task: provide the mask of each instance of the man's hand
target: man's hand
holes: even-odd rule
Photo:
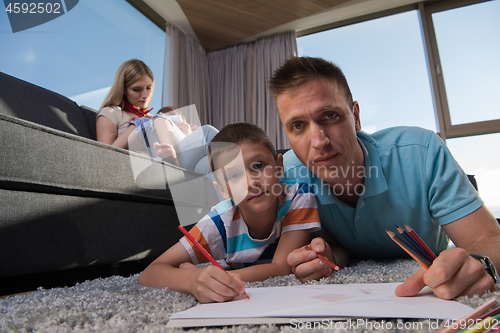
[[[436,258],[428,270],[422,267],[402,284],[396,288],[395,294],[400,297],[413,296],[426,286],[431,287],[435,295],[444,299],[452,299],[458,296],[480,294],[487,290],[496,291],[492,277],[488,275],[480,262],[470,257],[464,249],[458,248],[453,248],[444,251]]]
[[[312,250],[306,250],[304,246],[295,250],[290,253],[287,258],[287,263],[292,267],[292,271],[303,283],[311,280],[317,280],[321,278],[330,276],[332,272],[332,268],[318,258],[317,253],[323,254],[326,257],[333,262],[335,262],[332,256],[329,244],[322,238],[319,237],[312,240],[309,246]]]

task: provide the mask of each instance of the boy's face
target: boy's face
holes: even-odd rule
[[[218,183],[214,183],[219,190],[226,199],[231,198],[243,213],[262,213],[269,209],[276,209],[274,204],[281,193],[281,189],[279,178],[282,174],[283,164],[283,159],[281,153],[278,157],[278,161],[275,161],[271,152],[261,144],[245,142],[238,145],[240,150],[240,154],[234,158],[236,154],[226,153],[222,153],[218,158],[218,165],[223,165],[216,176],[220,180],[224,182],[226,189]]]

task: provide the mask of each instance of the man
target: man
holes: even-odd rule
[[[431,287],[437,296],[448,299],[461,295],[472,295],[495,289],[493,278],[486,273],[481,263],[468,254],[478,254],[489,256],[495,265],[500,266],[500,227],[447,149],[443,141],[434,132],[412,127],[400,127],[384,130],[370,135],[361,131],[359,103],[353,100],[347,81],[338,66],[319,58],[291,58],[275,72],[270,82],[270,87],[282,124],[293,149],[284,155],[285,174],[283,180],[287,182],[308,182],[316,191],[319,210],[323,228],[331,239],[317,237],[310,242],[311,252],[303,248],[293,251],[287,258],[296,275],[303,281],[329,276],[332,271],[317,258],[317,253],[322,253],[341,266],[347,264],[347,252],[355,257],[382,259],[404,257],[405,253],[388,237],[385,230],[395,230],[394,224],[406,224],[413,228],[439,256],[428,270],[422,267],[395,290],[398,296],[414,296],[426,285]],[[446,249],[450,238],[457,247]]]

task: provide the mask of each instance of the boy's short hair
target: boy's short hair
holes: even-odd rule
[[[263,129],[254,124],[243,122],[229,124],[223,127],[220,131],[211,141],[209,145],[209,159],[212,172],[214,172],[218,169],[216,163],[219,156],[223,153],[230,150],[241,143],[254,143],[261,144],[271,152],[275,161],[277,158],[277,152],[269,138]]]

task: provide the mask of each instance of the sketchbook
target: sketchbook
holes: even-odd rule
[[[395,288],[401,283],[379,283],[373,284],[304,285],[281,287],[247,288],[246,292],[251,299],[243,298],[229,302],[221,303],[199,304],[187,310],[173,314],[170,318],[167,327],[225,326],[230,325],[253,324],[288,324],[300,321],[343,320],[357,318],[448,319],[456,320],[468,314],[472,308],[454,301],[449,301],[438,298],[428,288],[415,297],[398,297],[394,295]]]

